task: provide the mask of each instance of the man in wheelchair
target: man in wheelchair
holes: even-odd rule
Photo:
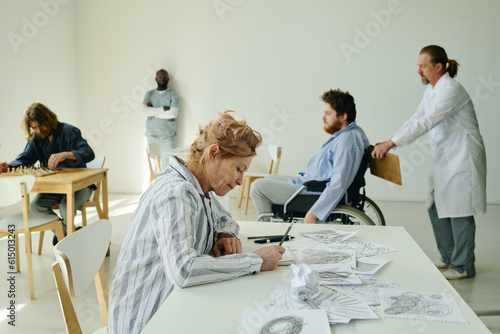
[[[305,170],[299,173],[298,177],[292,177],[276,174],[271,174],[262,179],[254,181],[251,188],[251,197],[259,215],[271,213],[273,204],[282,205],[308,181],[326,181],[326,187],[304,216],[304,223],[315,223],[319,220],[324,221],[343,198],[348,188],[356,176],[364,154],[365,148],[369,146],[369,142],[362,128],[356,125],[356,111],[354,99],[349,93],[337,89],[328,91],[323,94],[322,99],[325,103],[324,116],[323,114],[324,131],[331,135],[323,146],[309,161]],[[270,220],[270,214],[262,220]]]

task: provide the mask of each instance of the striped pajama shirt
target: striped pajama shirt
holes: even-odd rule
[[[172,156],[168,168],[158,176],[142,197],[129,225],[118,259],[111,284],[108,329],[108,333],[139,333],[165,300],[175,287],[179,288],[236,278],[240,276],[258,273],[263,260],[256,254],[233,254],[216,258],[208,255],[217,240],[218,233],[228,233],[236,237],[239,230],[237,223],[217,201],[214,194],[210,193],[211,199],[206,198],[198,182],[191,172]]]

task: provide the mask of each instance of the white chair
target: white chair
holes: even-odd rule
[[[90,207],[95,207],[99,218],[102,219],[103,215],[102,209],[100,203],[100,199],[101,187],[102,181],[99,181],[96,185],[96,189],[93,193],[90,199],[79,207],[78,206],[78,210],[82,212],[82,227],[88,226],[87,225],[86,209]],[[105,156],[98,156],[93,160],[87,164],[87,168],[102,168],[105,162]]]
[[[29,194],[35,183],[35,176],[31,175],[22,175],[24,176],[6,177],[0,177],[0,206],[8,206],[16,203],[22,201],[22,213],[8,216],[4,218],[0,221],[0,237],[9,236],[8,247],[9,258],[10,258],[11,246],[15,249],[15,259],[16,271],[20,273],[19,242],[18,234],[24,234],[25,238],[30,288],[30,296],[31,300],[35,299],[33,274],[31,253],[32,249],[31,232],[39,231],[41,235],[46,230],[55,230],[59,241],[64,237],[62,223],[59,217],[55,214],[35,213],[29,213]],[[41,254],[41,245],[40,243],[38,254]],[[13,270],[13,263],[10,269]]]
[[[151,185],[152,181],[158,176],[161,171],[160,156],[161,143],[159,142],[149,143],[146,149],[147,157],[150,170],[150,178],[149,185]],[[153,166],[153,165],[150,158],[154,157],[157,166]]]
[[[271,159],[269,167],[267,173],[245,173],[243,183],[241,186],[238,203],[238,207],[240,209],[244,191],[246,186],[245,199],[244,213],[246,216],[247,212],[251,185],[256,179],[263,178],[270,173],[277,174],[279,166],[281,157],[282,147],[280,146],[269,144],[268,148]],[[272,168],[274,164],[274,169]]]
[[[111,232],[112,228],[109,220],[102,219],[75,232],[58,243],[54,248],[54,253],[56,260],[52,266],[53,273],[66,327],[68,333],[82,333],[81,327],[72,302],[71,297],[77,298],[81,296],[89,287],[94,279],[96,288],[99,307],[101,318],[102,328],[93,333],[107,333],[108,306],[108,290],[103,268],[102,264],[106,254],[111,237]]]

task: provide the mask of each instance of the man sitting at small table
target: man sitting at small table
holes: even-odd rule
[[[59,168],[71,168],[86,167],[86,163],[92,161],[95,156],[93,151],[86,140],[82,138],[80,130],[70,124],[59,122],[55,113],[41,103],[33,103],[27,110],[23,119],[22,125],[27,135],[28,141],[23,152],[8,164],[4,162],[0,163],[0,172],[7,172],[12,167],[29,166],[33,165],[38,161],[40,165],[52,170]],[[53,213],[52,208],[55,204],[59,204],[64,233],[66,234],[66,223],[67,207],[65,194],[55,194],[39,193],[30,204],[30,211]],[[74,197],[74,214],[79,206],[88,201],[95,187],[94,185],[76,191]],[[58,241],[55,235],[53,242],[54,246]]]

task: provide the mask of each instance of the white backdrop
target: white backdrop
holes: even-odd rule
[[[488,170],[488,202],[500,204],[500,158],[496,146],[499,142],[500,68],[497,64],[500,56],[497,34],[500,28],[496,15],[500,10],[500,2],[492,0],[467,1],[433,0],[335,0],[300,1],[296,0],[242,0],[140,1],[2,0],[0,13],[1,55],[1,90],[0,161],[11,161],[24,146],[24,136],[18,125],[27,106],[34,101],[43,102],[55,111],[61,120],[77,125],[82,130],[97,154],[107,156],[110,192],[141,193],[147,181],[144,132],[145,118],[140,113],[139,106],[146,91],[155,87],[154,74],[158,68],[166,68],[171,76],[170,86],[181,96],[178,145],[187,145],[192,141],[198,126],[216,116],[217,110],[234,109],[264,135],[265,142],[282,145],[283,151],[280,173],[294,174],[303,169],[309,158],[328,137],[322,130],[323,104],[319,98],[325,90],[339,88],[349,91],[355,98],[358,111],[358,125],[362,126],[373,144],[388,139],[416,109],[425,87],[420,83],[416,63],[419,50],[427,44],[441,44],[461,65],[457,77],[475,101],[481,131],[487,148]],[[399,187],[373,177],[367,177],[368,193],[374,199],[425,200],[430,160],[426,137],[416,143],[393,152],[401,157],[404,186]],[[265,171],[269,160],[264,145],[250,170]]]

